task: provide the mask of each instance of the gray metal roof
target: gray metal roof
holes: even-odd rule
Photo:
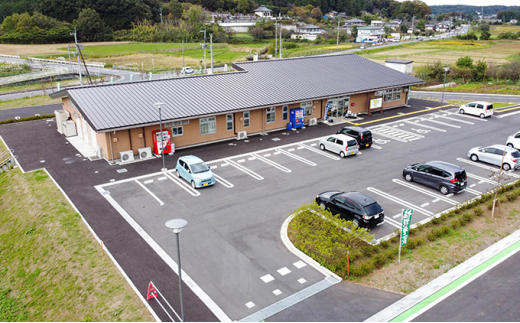
[[[159,101],[165,103],[162,109],[162,121],[166,121],[227,113],[237,111],[349,94],[366,92],[394,87],[421,84],[423,80],[410,76],[354,54],[325,56],[238,63],[234,64],[238,72],[175,78],[169,79],[71,88],[51,94],[51,97],[70,97],[94,130],[103,132],[159,123],[158,111],[154,104]]]
[[[413,61],[409,60],[399,60],[395,59],[393,60],[386,60],[385,63],[391,63],[404,64],[413,63]]]
[[[254,10],[254,12],[272,12],[272,10],[267,8],[267,7],[264,6],[266,5],[261,5],[261,6]]]

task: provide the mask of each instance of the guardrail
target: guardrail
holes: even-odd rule
[[[0,78],[0,85],[13,84],[33,80],[49,77],[57,75],[66,74],[68,73],[68,69],[64,68],[53,68],[55,69],[38,72],[28,73],[6,77]]]
[[[12,154],[13,150],[11,149],[10,151],[6,151],[0,154],[0,172],[7,171],[12,167],[10,166],[16,166],[16,161]]]
[[[0,54],[0,57],[11,58],[20,59],[20,56],[16,55],[8,55]]]
[[[121,66],[115,65],[114,64],[112,68],[115,69],[130,70],[135,71],[139,71],[139,68],[135,67]]]
[[[45,59],[29,57],[27,59],[32,61],[41,62],[53,63],[57,64],[70,65],[77,65],[79,64],[77,62],[73,62],[67,61]],[[86,66],[100,68],[104,68],[104,64],[95,64],[87,63]],[[83,65],[82,63],[81,63],[79,65],[84,66]]]

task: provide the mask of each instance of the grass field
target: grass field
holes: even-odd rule
[[[139,299],[92,236],[78,214],[73,209],[45,172],[41,170],[24,174],[17,168],[0,175],[0,321],[39,321],[43,322],[62,321],[150,321],[154,319]]]
[[[52,99],[47,95],[39,95],[41,96],[36,96],[18,99],[4,101],[0,101],[0,110],[11,109],[15,108],[35,106],[44,105],[50,104],[61,103],[62,99]]]
[[[60,82],[52,82],[36,83],[24,85],[10,86],[0,86],[0,94],[5,93],[9,93],[26,91],[35,90],[41,90],[42,86],[46,88],[56,88],[58,83],[60,83],[62,87],[66,86],[75,85],[80,85],[79,77],[77,79],[58,81]]]

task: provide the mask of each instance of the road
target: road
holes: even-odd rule
[[[27,117],[38,115],[53,114],[55,110],[59,110],[62,109],[62,104],[55,104],[45,105],[33,107],[25,107],[12,109],[8,109],[0,110],[0,120],[4,120]]]

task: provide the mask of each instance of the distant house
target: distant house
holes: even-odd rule
[[[398,19],[394,19],[390,22],[392,23],[401,25],[402,24],[402,20]]]
[[[407,60],[389,60],[385,61],[385,66],[409,75],[411,75],[413,67],[413,61]]]
[[[435,31],[435,24],[425,24],[425,30],[428,31],[428,30],[431,31]]]
[[[339,12],[338,15],[338,17],[343,18],[347,17],[346,16],[346,13],[344,12]]]
[[[298,32],[300,33],[315,34],[320,34],[324,32],[324,29],[321,28],[317,26],[310,24],[309,25],[305,25],[298,28]]]
[[[380,27],[384,25],[384,22],[381,20],[372,20],[370,25],[372,26],[376,26]]]
[[[451,30],[453,26],[453,23],[450,21],[442,21],[444,22],[440,22],[435,26],[435,30],[439,32],[445,32]]]
[[[385,35],[384,29],[382,27],[376,26],[369,26],[365,27],[358,27],[358,35],[356,39],[356,42],[360,43],[365,42],[375,42],[373,41],[380,42],[382,39],[383,35]]]
[[[400,26],[400,24],[391,23],[387,23],[383,26],[386,27],[388,27],[395,31],[399,30]]]
[[[499,23],[497,24],[502,24],[502,19],[490,19],[490,23],[496,24]]]
[[[272,10],[264,6],[266,5],[261,5],[260,7],[254,10],[255,15],[262,17],[271,17],[272,11]]]
[[[337,17],[338,16],[338,12],[333,10],[334,11],[331,11],[325,15],[327,18],[331,18],[333,19]]]
[[[355,18],[349,20],[347,20],[344,25],[345,27],[358,26],[362,27],[366,24],[365,23],[363,20]]]
[[[511,19],[509,22],[509,23],[514,24],[518,24],[518,20],[516,19]]]

